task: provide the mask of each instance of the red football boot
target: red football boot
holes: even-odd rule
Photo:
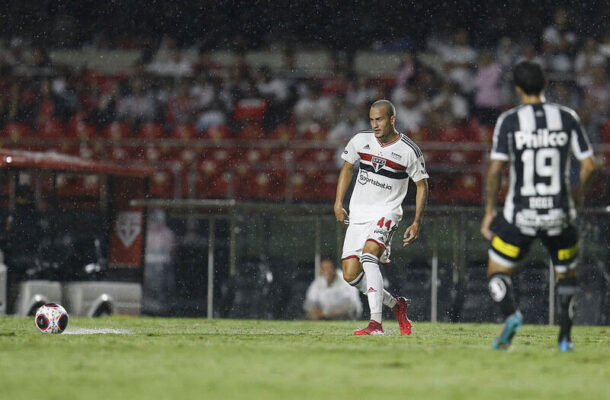
[[[366,328],[359,330],[354,331],[354,335],[383,335],[384,331],[381,323],[379,323],[373,320],[371,320]]]
[[[412,328],[412,324],[407,315],[408,305],[410,304],[410,300],[403,297],[396,297],[397,304],[392,308],[392,310],[399,324],[400,332],[405,335],[410,335]]]

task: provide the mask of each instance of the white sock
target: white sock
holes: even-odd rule
[[[366,295],[368,290],[367,283],[367,279],[363,270],[353,281],[347,282],[352,286],[356,287],[360,292]],[[396,298],[390,294],[387,290],[383,289],[383,301],[382,299],[383,304],[389,307],[389,308],[393,308],[396,304]]]
[[[379,265],[379,259],[372,254],[366,253],[362,255],[360,261],[361,261],[366,278],[366,283],[367,289],[366,293],[368,300],[371,315],[371,319],[381,324],[382,320],[383,290],[383,280]]]

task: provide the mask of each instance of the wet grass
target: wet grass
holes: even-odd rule
[[[568,355],[556,351],[556,327],[526,325],[521,330],[512,349],[504,352],[492,351],[490,345],[498,327],[490,324],[440,324],[418,323],[411,337],[399,336],[395,320],[385,323],[388,335],[381,337],[355,337],[350,333],[363,324],[356,322],[332,322],[177,319],[115,317],[95,319],[71,318],[68,330],[75,334],[43,335],[35,329],[33,318],[0,317],[0,399],[343,399],[610,399],[610,327],[574,327],[576,350]],[[115,333],[95,334],[99,331]]]

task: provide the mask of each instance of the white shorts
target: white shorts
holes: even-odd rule
[[[380,258],[382,264],[390,264],[391,241],[393,234],[396,230],[398,225],[399,219],[398,215],[388,214],[390,215],[362,223],[350,223],[347,229],[344,241],[342,256],[342,260],[350,258],[356,258],[360,259],[364,246],[367,241],[373,241],[385,249]]]

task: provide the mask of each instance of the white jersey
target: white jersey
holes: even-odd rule
[[[351,164],[360,161],[360,168],[356,184],[352,194],[349,209],[349,215],[350,223],[357,223],[369,221],[382,215],[393,214],[401,218],[403,213],[401,205],[407,192],[409,177],[415,182],[428,177],[422,152],[416,144],[404,134],[400,134],[398,138],[392,142],[383,144],[375,136],[373,131],[369,130],[360,132],[349,141],[342,155],[343,160]]]

